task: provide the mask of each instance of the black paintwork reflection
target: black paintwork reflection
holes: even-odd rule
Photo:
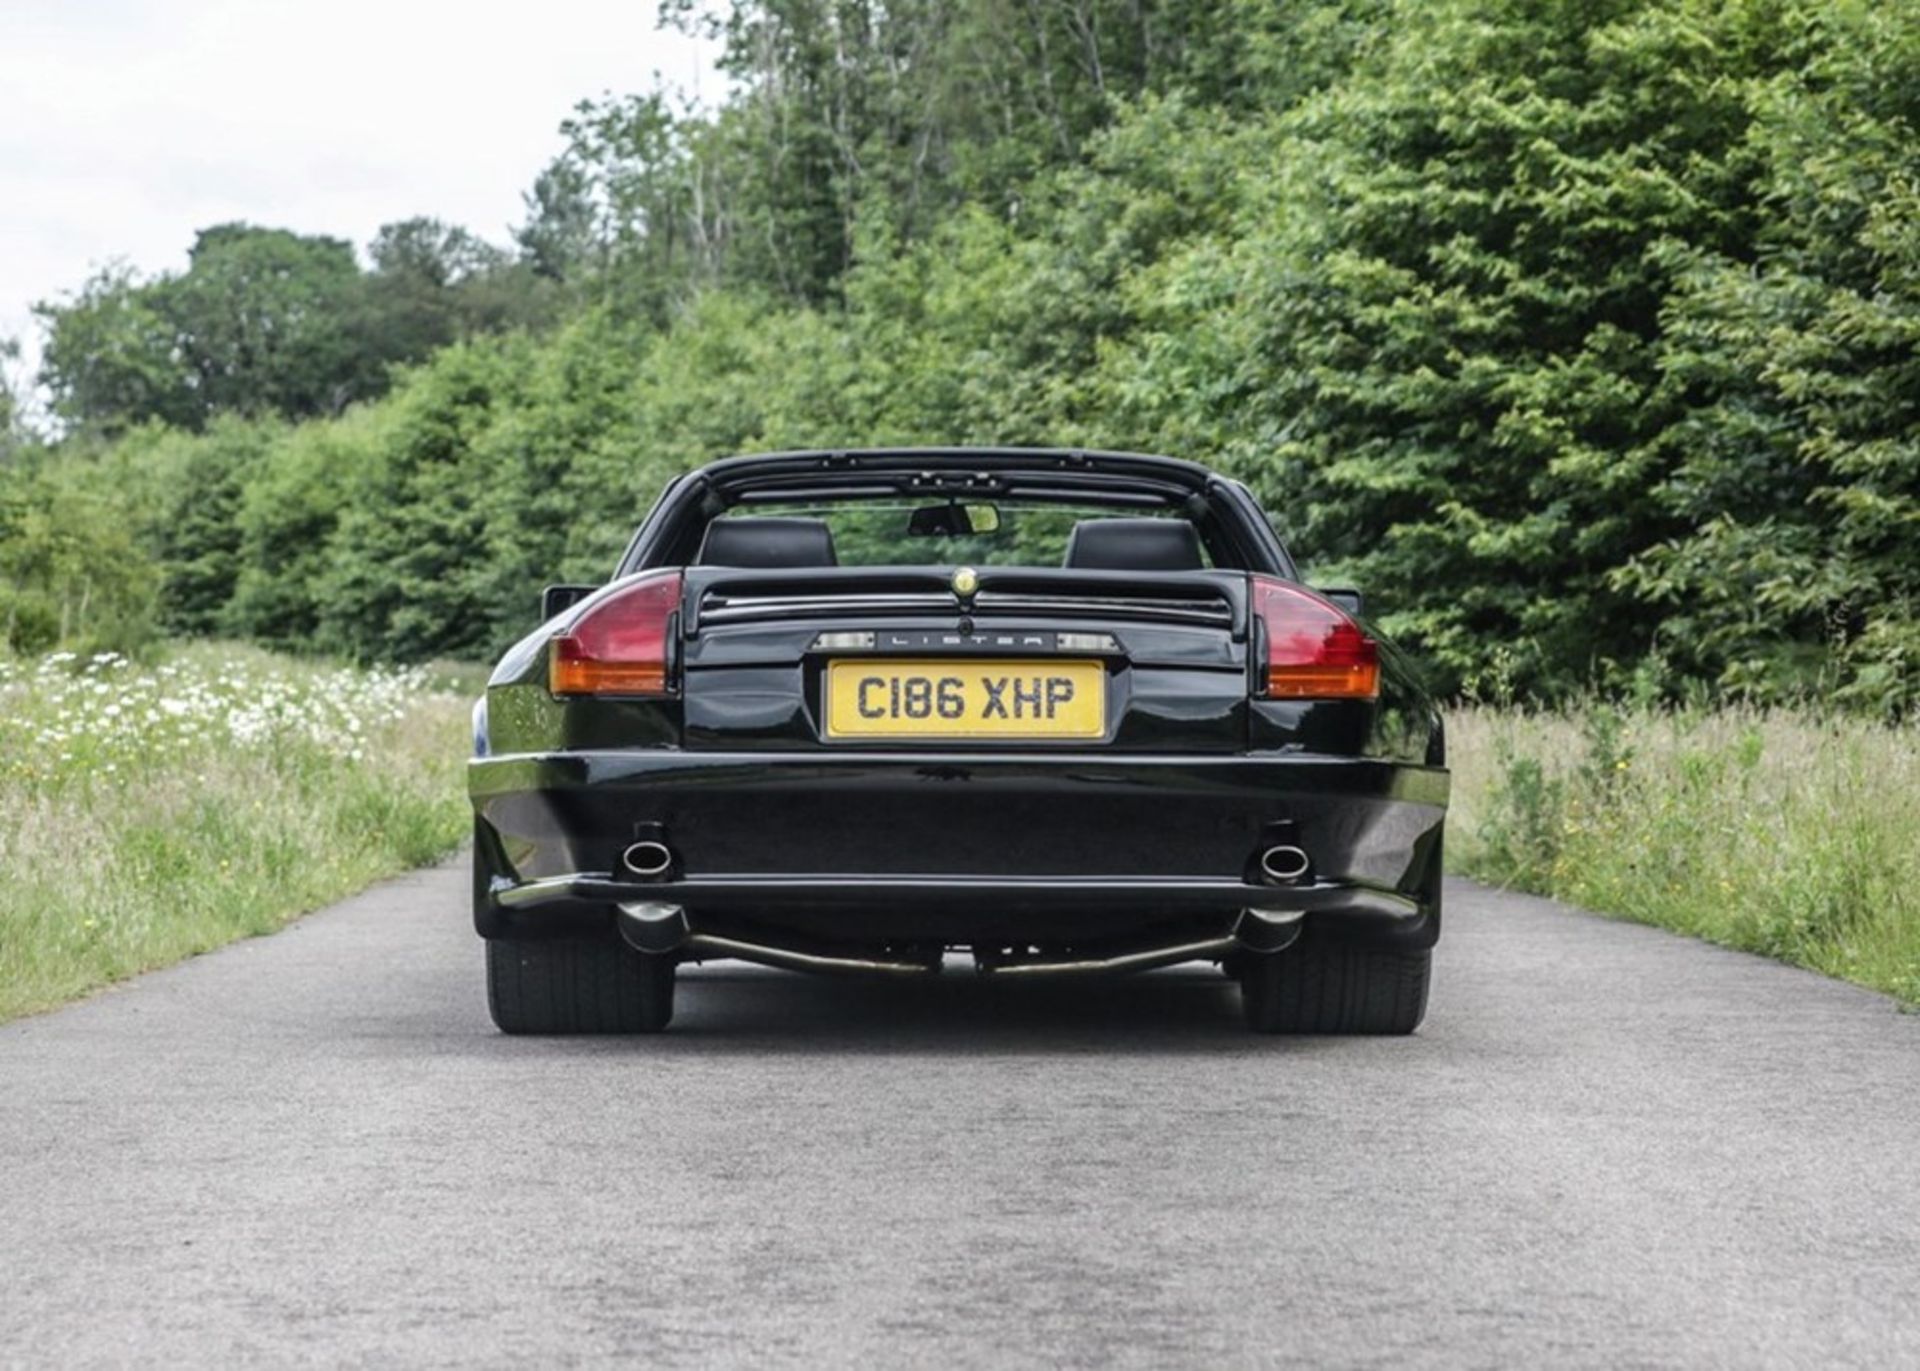
[[[1447,789],[1445,773],[1376,763],[1319,759],[1117,760],[995,756],[933,764],[913,755],[756,756],[628,753],[492,759],[473,766],[478,811],[515,859],[512,880],[612,870],[636,823],[660,823],[690,875],[821,873],[1071,875],[1091,870],[1123,875],[1237,877],[1268,825],[1289,822],[1325,877],[1424,896],[1427,873],[1417,869],[1413,845],[1442,821]]]

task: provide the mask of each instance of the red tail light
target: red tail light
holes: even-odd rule
[[[550,688],[555,695],[604,695],[659,696],[668,694],[670,628],[682,596],[682,574],[677,569],[644,574],[604,599],[596,601],[574,622],[569,632],[552,640],[550,656]]]
[[[1263,627],[1266,660],[1258,694],[1285,699],[1374,699],[1379,689],[1378,645],[1341,609],[1303,586],[1259,576],[1250,577],[1254,614]]]

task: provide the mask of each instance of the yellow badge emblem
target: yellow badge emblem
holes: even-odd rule
[[[962,566],[954,572],[951,583],[954,593],[961,598],[971,597],[978,589],[979,581],[978,574],[973,568]]]

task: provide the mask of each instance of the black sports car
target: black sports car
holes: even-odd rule
[[[650,1032],[668,1024],[678,963],[725,957],[811,971],[927,976],[960,950],[991,976],[1116,972],[1211,960],[1239,979],[1250,1026],[1262,1032],[1410,1033],[1422,1019],[1441,914],[1442,833],[1449,788],[1441,719],[1398,655],[1365,625],[1356,593],[1308,589],[1249,490],[1198,465],[1169,458],[1085,451],[958,449],[795,452],[723,459],[673,481],[644,520],[608,584],[549,588],[541,627],[505,654],[476,710],[474,916],[487,948],[490,1011],[507,1033]]]

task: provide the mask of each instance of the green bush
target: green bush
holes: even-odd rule
[[[10,650],[18,655],[37,655],[51,649],[59,640],[61,628],[59,611],[52,597],[43,592],[0,588],[0,623],[4,623],[4,639]]]
[[[31,655],[59,642],[131,654],[143,650],[156,634],[159,565],[141,535],[147,497],[138,484],[121,480],[116,461],[53,461],[41,457],[0,470],[0,618],[10,650]]]

